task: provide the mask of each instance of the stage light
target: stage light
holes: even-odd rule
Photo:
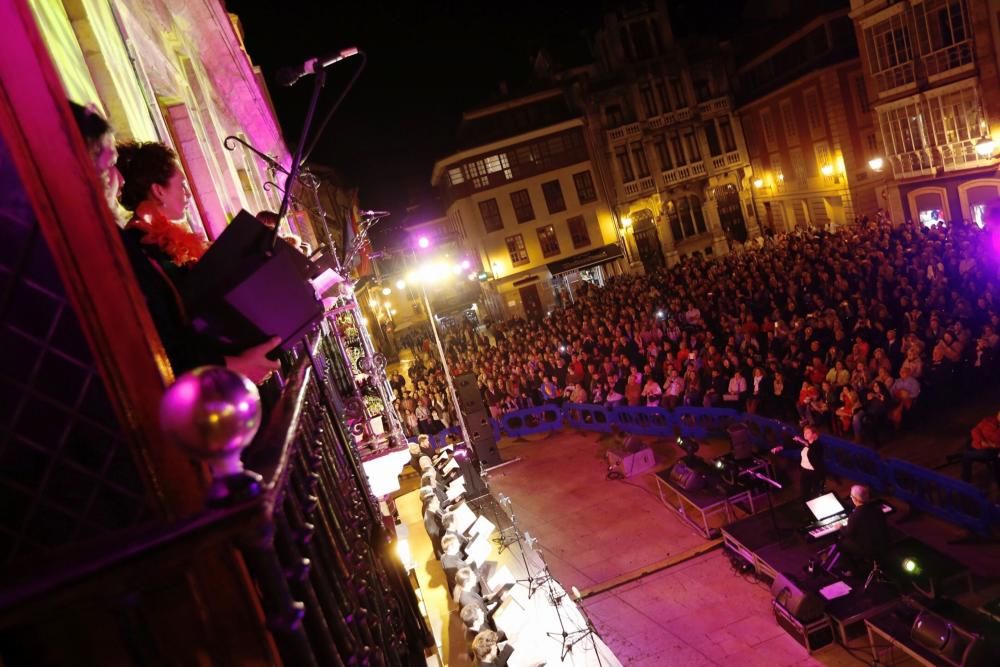
[[[920,574],[921,568],[918,562],[914,558],[908,557],[902,561],[902,568],[907,574],[915,576]]]
[[[428,238],[423,236],[418,239],[418,246],[422,249],[426,249],[429,247],[430,243]]]
[[[398,290],[403,290],[406,286],[406,282],[401,279],[396,281],[395,285]]]
[[[753,181],[753,186],[758,189],[762,188],[764,184],[764,183],[763,179],[759,178],[758,178]]]
[[[820,171],[823,175],[828,177],[833,175],[834,170],[833,166],[829,164],[826,164],[822,166]]]
[[[657,311],[656,316],[659,319],[664,319],[665,315],[664,311],[661,310]]]
[[[878,172],[882,171],[884,164],[884,159],[880,157],[876,157],[869,160],[868,163],[869,166],[873,171]]]
[[[467,259],[462,261],[460,267],[464,270],[468,270],[471,266],[471,262]]]
[[[715,462],[715,467],[720,470],[724,468],[725,464],[723,460],[718,458]]]
[[[384,287],[382,290],[382,294],[386,296],[390,295],[392,290],[388,287]]]
[[[985,158],[991,157],[995,147],[995,142],[989,137],[984,137],[977,142],[975,149],[978,155]]]

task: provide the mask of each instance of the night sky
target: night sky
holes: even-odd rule
[[[365,0],[350,2],[228,0],[226,8],[240,17],[250,58],[263,69],[290,151],[297,140],[313,83],[306,77],[292,88],[278,87],[273,76],[278,68],[355,45],[369,55],[367,65],[320,140],[311,160],[337,168],[347,184],[360,186],[361,207],[391,210],[395,221],[400,221],[412,192],[428,191],[433,162],[449,153],[462,111],[490,102],[502,81],[507,81],[512,91],[529,76],[531,59],[541,46],[550,47],[554,53],[589,54],[583,35],[600,23],[601,9],[598,3],[572,2],[410,2],[394,3]],[[317,115],[320,120],[344,88],[360,59],[354,58],[331,66]],[[682,2],[697,23],[718,25],[717,2]],[[706,5],[716,9],[706,13]]]

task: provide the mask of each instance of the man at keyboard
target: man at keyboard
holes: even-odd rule
[[[872,502],[870,489],[864,485],[853,485],[850,495],[854,508],[847,520],[847,524],[840,532],[840,541],[838,549],[842,555],[849,562],[844,563],[845,569],[858,572],[871,567],[873,562],[881,560],[888,550],[888,526],[881,502]]]

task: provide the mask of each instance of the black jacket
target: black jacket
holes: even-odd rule
[[[870,501],[863,505],[856,507],[850,515],[846,526],[842,529],[840,538],[842,546],[853,557],[868,561],[882,559],[888,550],[889,541],[888,536],[888,525],[879,501]]]

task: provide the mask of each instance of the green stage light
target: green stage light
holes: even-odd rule
[[[919,563],[913,558],[907,557],[902,562],[903,571],[910,575],[918,575],[921,570]]]

